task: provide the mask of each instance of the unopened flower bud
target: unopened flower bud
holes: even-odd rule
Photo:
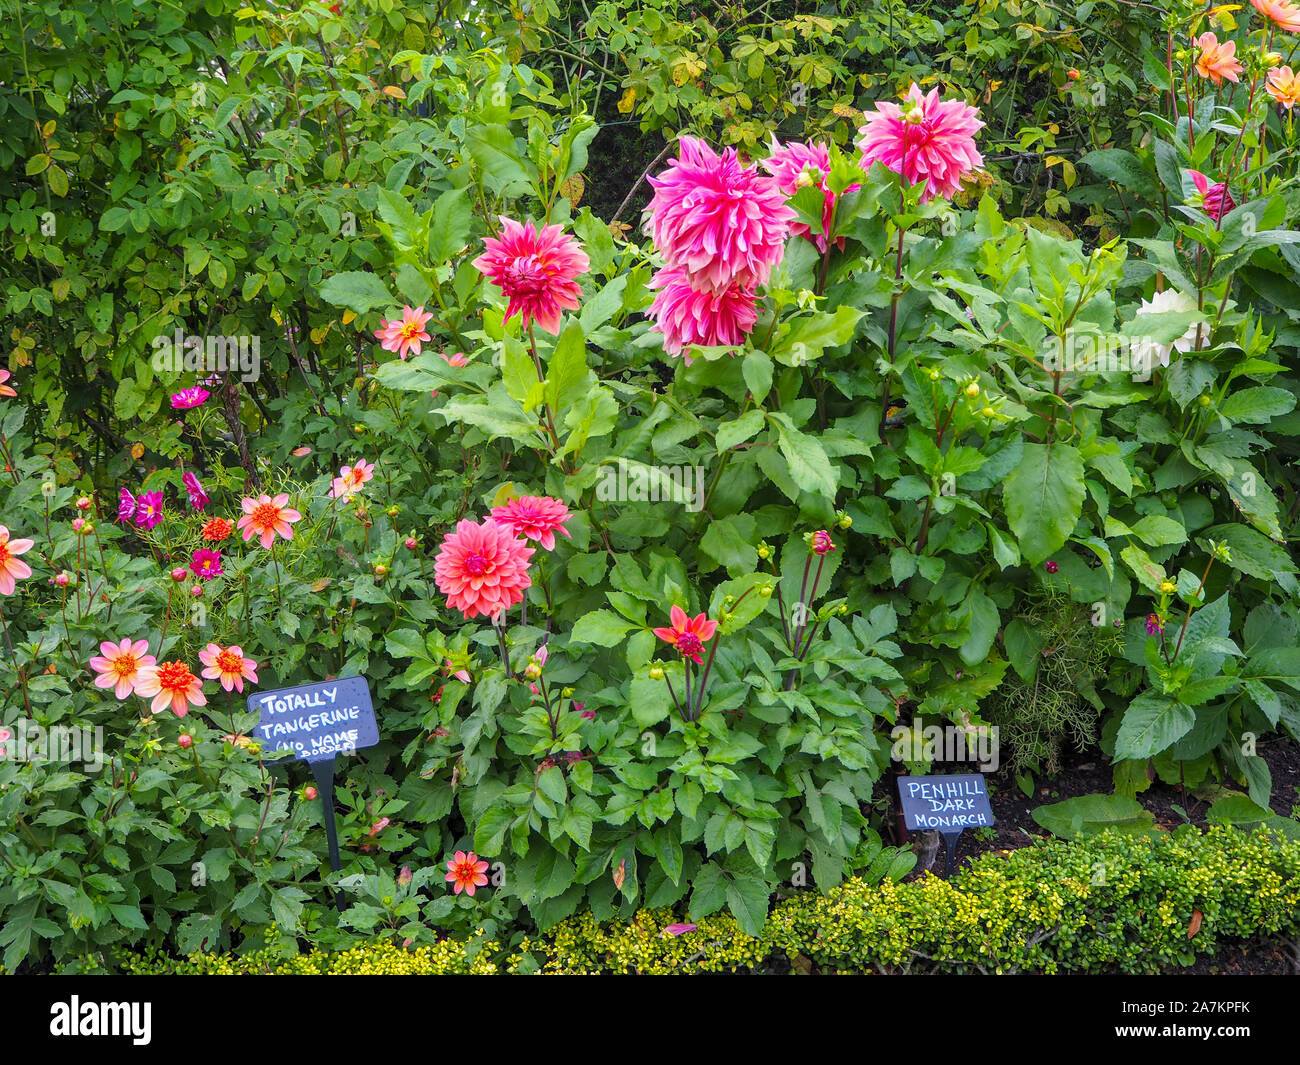
[[[192,746],[193,740],[191,735],[184,733],[179,736],[178,741],[179,746],[184,749],[188,749]]]
[[[308,800],[315,800],[318,796],[317,790],[314,786],[308,785],[303,789],[303,797]]]
[[[75,505],[78,510],[85,511],[91,508],[92,502],[90,498],[83,496],[76,501]]]
[[[415,550],[418,546],[418,540],[414,537],[407,537],[404,542],[404,546],[409,550]]]
[[[971,382],[964,388],[965,395],[970,398],[978,397],[980,393],[980,385],[976,382]]]
[[[652,666],[649,671],[650,678],[654,680],[660,680],[664,678],[665,674],[663,668],[658,666]]]
[[[177,582],[180,582],[186,579],[187,571],[184,567],[174,567],[170,573],[171,579]]]
[[[56,584],[60,587],[67,587],[70,582],[70,578],[66,571],[63,571],[56,575],[54,579]]]
[[[201,585],[195,584],[190,588],[190,593],[193,598],[201,598],[203,595],[203,589]]]

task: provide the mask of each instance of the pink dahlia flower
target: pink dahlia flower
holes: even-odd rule
[[[1252,5],[1265,19],[1276,27],[1286,32],[1300,33],[1300,9],[1288,0],[1251,0]]]
[[[1213,220],[1218,222],[1222,216],[1232,210],[1237,206],[1225,184],[1221,182],[1211,185],[1208,178],[1202,173],[1196,170],[1188,171],[1199,194],[1200,205]]]
[[[113,688],[115,696],[120,700],[126,699],[134,691],[142,670],[149,669],[157,665],[154,656],[148,654],[148,643],[144,640],[133,641],[126,637],[117,644],[107,640],[100,645],[101,654],[88,660],[89,667],[98,674],[94,679],[95,686],[105,689]]]
[[[340,475],[332,480],[332,487],[328,494],[332,498],[345,498],[350,500],[361,488],[373,478],[374,463],[368,463],[362,458],[353,466],[344,466],[340,468]]]
[[[469,619],[481,614],[493,617],[521,601],[531,582],[528,571],[530,559],[534,552],[506,528],[489,519],[480,524],[467,519],[460,522],[455,531],[445,537],[435,562],[436,584],[448,599],[448,606],[461,611]]]
[[[135,693],[144,698],[152,700],[150,712],[157,713],[169,706],[176,715],[182,717],[186,716],[190,705],[199,706],[206,705],[206,698],[201,691],[202,681],[193,675],[186,663],[178,660],[141,668],[135,683]]]
[[[273,498],[264,493],[257,498],[247,497],[240,501],[244,514],[237,523],[237,528],[242,531],[242,537],[245,542],[258,535],[262,547],[270,549],[277,535],[287,540],[293,539],[292,524],[301,519],[301,513],[288,507],[289,494],[280,494]]]
[[[380,329],[375,331],[375,337],[380,340],[382,349],[398,353],[401,359],[405,360],[409,351],[419,356],[422,349],[422,343],[430,341],[431,337],[425,330],[426,323],[434,316],[431,312],[425,312],[423,306],[413,309],[408,306],[404,306],[401,320],[390,322],[381,318]]]
[[[680,607],[674,604],[670,609],[671,627],[653,628],[654,635],[674,646],[684,658],[689,658],[698,664],[702,664],[701,656],[704,643],[711,639],[719,624],[709,619],[703,612],[692,618]]]
[[[5,526],[0,525],[0,595],[10,595],[15,592],[17,580],[29,577],[32,571],[29,566],[17,557],[29,551],[34,545],[33,540],[19,538],[11,539],[9,531]]]
[[[821,253],[826,251],[828,234],[832,225],[835,205],[838,197],[829,189],[828,178],[831,164],[827,146],[822,143],[792,143],[782,146],[773,135],[770,156],[760,164],[773,176],[783,194],[791,196],[804,186],[816,186],[824,193],[822,221],[822,232],[813,237],[808,225],[798,221],[791,223],[791,232],[812,241]],[[851,192],[860,189],[860,184],[853,184],[844,191]],[[843,249],[845,239],[841,237],[836,243]]]
[[[654,329],[663,334],[665,352],[679,356],[690,345],[710,346],[739,345],[753,329],[757,318],[756,300],[752,288],[738,283],[725,290],[715,291],[692,287],[693,278],[678,267],[665,267],[656,272],[647,287],[658,289],[650,310]],[[694,360],[686,357],[688,365]]]
[[[582,290],[575,280],[589,269],[589,260],[576,241],[557,225],[541,227],[500,216],[502,227],[501,236],[485,238],[485,251],[472,264],[508,297],[506,321],[520,313],[525,329],[535,319],[541,328],[558,336],[561,311],[577,309]]]
[[[508,529],[513,535],[535,541],[548,551],[555,549],[555,532],[560,532],[566,537],[571,537],[564,525],[570,515],[567,506],[559,500],[551,497],[524,496],[492,510],[490,516],[492,520]]]
[[[650,204],[650,231],[667,264],[690,273],[695,286],[725,293],[737,284],[749,286],[765,283],[773,266],[781,260],[785,241],[797,212],[790,208],[776,180],[740,163],[733,148],[718,156],[703,140],[682,136],[679,156],[661,176],[648,178],[655,191]]]
[[[202,672],[202,677],[219,681],[223,689],[229,692],[233,689],[243,693],[245,679],[256,685],[258,679],[256,671],[258,663],[245,656],[241,646],[233,645],[224,649],[214,643],[209,643],[205,649],[200,651],[198,656],[202,664],[206,667]]]
[[[451,860],[446,863],[448,872],[445,876],[445,881],[452,884],[454,894],[459,894],[463,891],[472,897],[477,889],[490,883],[486,873],[489,867],[487,862],[479,858],[473,851],[469,852],[457,851]]]
[[[877,160],[913,184],[926,183],[921,202],[929,202],[936,194],[951,198],[959,189],[962,179],[984,163],[973,136],[985,125],[978,117],[978,110],[959,100],[940,100],[937,87],[927,95],[914,83],[909,89],[902,106],[889,102],[879,102],[859,131],[862,135],[856,143],[862,154],[860,162],[864,170]]]

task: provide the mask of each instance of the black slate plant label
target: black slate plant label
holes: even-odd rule
[[[247,698],[248,709],[260,715],[255,737],[272,758],[279,754],[313,763],[332,759],[335,755],[377,745],[379,736],[368,686],[363,677],[348,677],[251,694]]]
[[[964,774],[917,776],[898,776],[897,781],[906,827],[913,831],[931,830],[939,832],[945,840],[946,858],[945,877],[952,874],[955,849],[960,834],[964,829],[992,826],[995,822],[989,801],[984,775],[980,773]]]
[[[363,677],[348,677],[251,694],[246,699],[249,710],[260,714],[255,736],[273,758],[278,754],[284,762],[302,758],[309,764],[317,784],[327,838],[331,868],[336,872],[342,871],[333,801],[336,755],[376,745],[380,739],[367,683]],[[336,908],[342,913],[345,906],[342,890],[335,891]]]

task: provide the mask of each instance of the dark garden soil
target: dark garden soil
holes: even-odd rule
[[[987,781],[996,827],[979,834],[968,831],[961,835],[957,852],[958,863],[989,850],[999,851],[1024,846],[1035,837],[1045,837],[1050,834],[1033,820],[1032,811],[1037,807],[1089,794],[1111,794],[1114,788],[1111,768],[1105,756],[1094,750],[1063,754],[1063,770],[1053,778],[1037,778],[1033,799],[1026,796],[1008,770],[988,775]],[[1268,763],[1272,776],[1272,809],[1277,813],[1287,817],[1300,802],[1300,747],[1282,736],[1261,741],[1257,752]],[[1205,816],[1213,802],[1197,797],[1191,789],[1184,791],[1155,779],[1151,787],[1137,796],[1137,801],[1153,815],[1157,826],[1168,830],[1186,822],[1175,808],[1180,806],[1192,823],[1204,828],[1207,824]],[[942,868],[942,849],[935,866]]]

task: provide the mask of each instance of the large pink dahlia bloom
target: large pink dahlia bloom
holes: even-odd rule
[[[951,197],[959,190],[962,178],[983,165],[983,158],[976,148],[974,134],[985,125],[978,117],[978,110],[959,100],[940,100],[937,87],[927,95],[913,82],[901,106],[890,102],[877,102],[875,113],[868,115],[857,144],[863,169],[878,161],[913,184],[926,182],[921,201],[927,202],[937,195]]]
[[[765,283],[772,268],[781,258],[791,222],[797,216],[774,179],[740,164],[733,148],[719,156],[702,139],[680,137],[680,154],[663,174],[648,179],[655,190],[650,206],[650,233],[669,266],[690,272],[694,286],[724,292],[738,284],[750,286]]]
[[[757,318],[755,294],[752,289],[738,282],[726,289],[717,291],[693,287],[693,278],[677,267],[666,267],[657,271],[647,287],[658,289],[650,309],[654,329],[663,334],[663,348],[671,355],[681,355],[684,348],[693,345],[708,346],[739,345],[753,329]],[[687,356],[687,365],[693,361]]]
[[[472,264],[508,297],[506,320],[520,313],[526,329],[534,319],[547,332],[558,336],[561,310],[578,308],[581,289],[575,280],[589,269],[589,259],[572,237],[563,233],[560,225],[552,225],[539,228],[501,216],[501,236],[485,238],[485,251]]]
[[[482,614],[492,617],[520,602],[531,583],[528,571],[529,561],[535,550],[514,537],[509,529],[489,519],[479,524],[467,519],[459,522],[455,531],[445,537],[435,563],[436,584],[447,597],[449,606],[461,611],[467,619]]]
[[[490,516],[492,520],[508,529],[513,535],[535,541],[548,551],[555,549],[555,532],[572,538],[564,524],[570,516],[569,509],[561,500],[551,497],[525,496],[513,500],[492,510]]]
[[[829,189],[828,178],[831,165],[828,147],[823,143],[791,143],[783,146],[772,136],[771,153],[761,164],[774,178],[783,194],[791,197],[800,187],[816,185],[824,194],[822,232],[813,237],[807,224],[795,221],[791,225],[791,233],[802,236],[813,242],[822,253],[827,249],[827,234],[830,230],[837,196]],[[845,192],[857,191],[861,185],[852,184]],[[842,249],[845,240],[841,238],[837,242]]]

